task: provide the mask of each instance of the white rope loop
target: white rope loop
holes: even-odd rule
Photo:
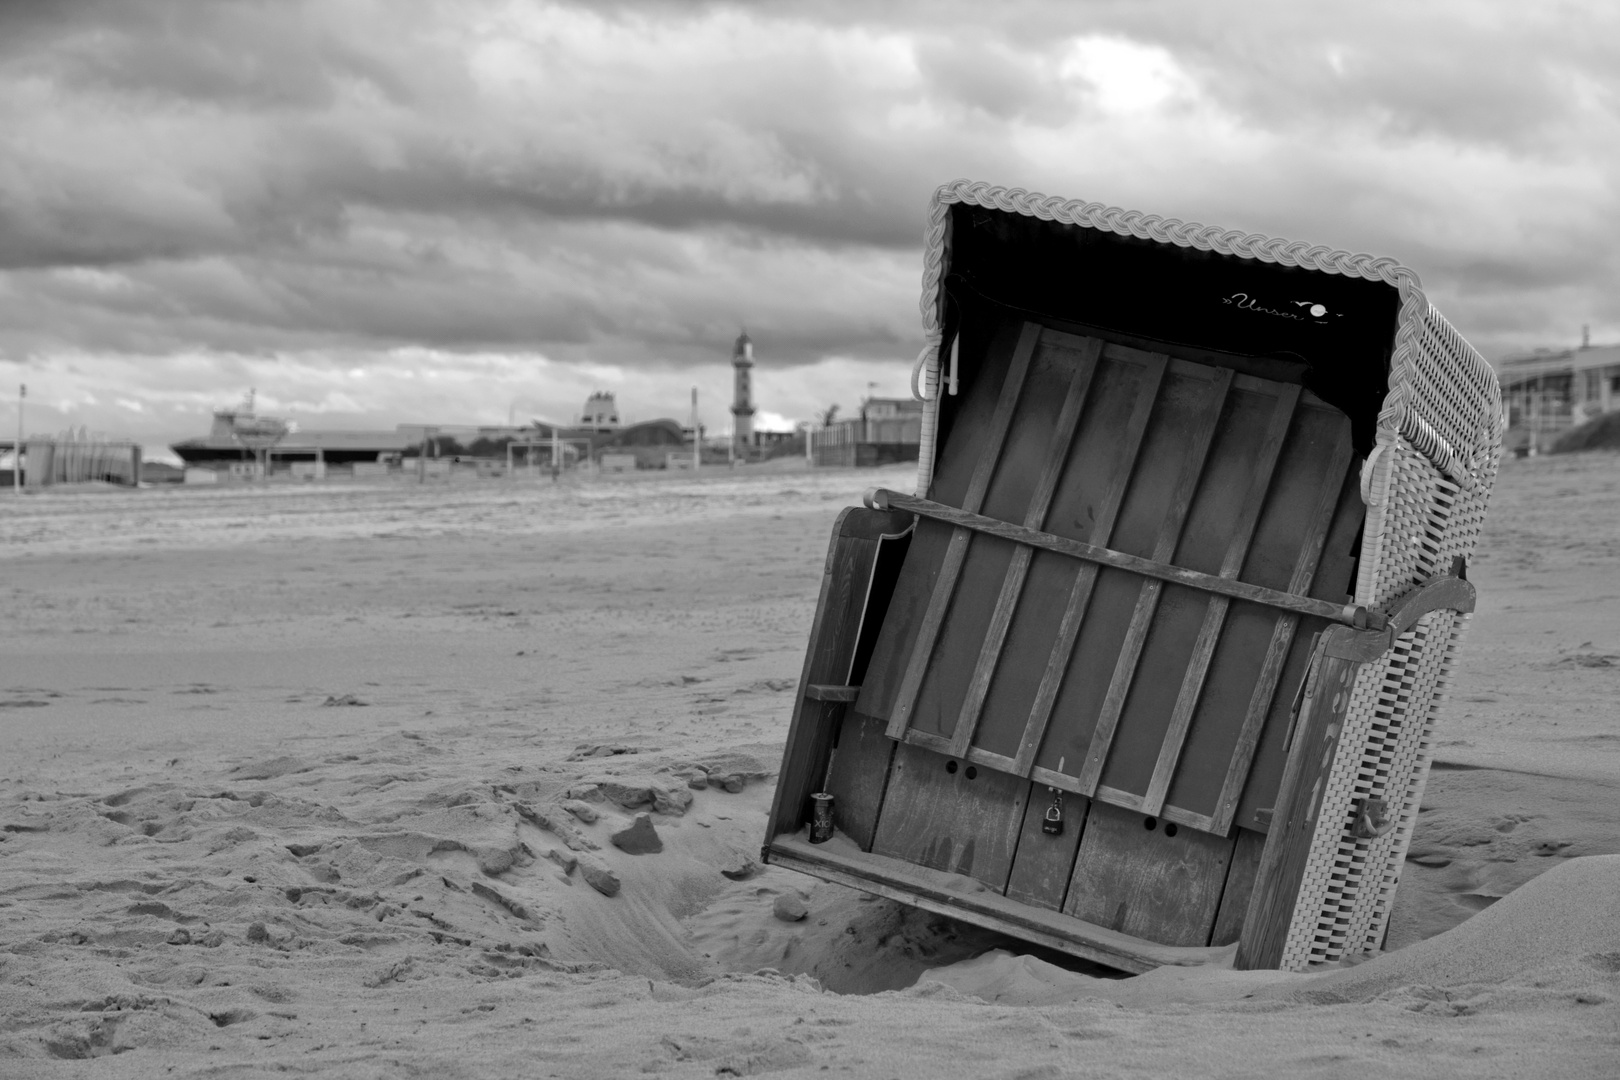
[[[912,367],[910,385],[914,400],[925,402],[931,400],[931,393],[919,387],[919,379],[922,375],[925,367],[931,359],[937,357],[940,343],[939,334],[929,334],[929,341],[919,353]]]

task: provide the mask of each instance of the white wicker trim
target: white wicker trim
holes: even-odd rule
[[[1386,397],[1378,419],[1378,440],[1383,444],[1402,434],[1465,490],[1479,481],[1483,457],[1500,436],[1500,423],[1480,424],[1478,405],[1489,401],[1488,415],[1500,416],[1500,388],[1491,366],[1429,305],[1416,274],[1394,260],[1127,210],[1099,203],[1065,199],[960,178],[938,188],[931,199],[925,239],[921,310],[930,387],[922,399],[933,403],[937,390],[942,335],[939,287],[945,264],[950,205],[964,203],[1206,251],[1383,282],[1398,288],[1401,306]],[[933,454],[928,446],[919,455],[918,491],[925,494],[931,481]],[[1439,385],[1450,393],[1424,393]]]

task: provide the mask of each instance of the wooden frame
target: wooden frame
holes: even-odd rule
[[[841,514],[834,529],[784,760],[796,767],[782,771],[771,811],[762,859],[940,914],[947,915],[1123,971],[1142,972],[1161,965],[1199,965],[1227,955],[1223,946],[1167,946],[1055,910],[1047,910],[989,890],[965,878],[867,851],[849,839],[821,846],[808,842],[809,796],[830,773],[840,731],[849,729],[845,710],[860,696],[858,684],[811,682],[811,678],[860,678],[858,655],[861,638],[870,634],[869,618],[886,608],[894,572],[880,569],[879,546],[906,538],[910,523],[902,510],[848,509]],[[1240,942],[1236,963],[1239,968],[1277,967],[1284,936],[1306,867],[1302,837],[1309,835],[1321,796],[1322,779],[1332,767],[1344,700],[1332,694],[1352,680],[1357,667],[1379,659],[1395,640],[1432,611],[1472,611],[1473,586],[1451,574],[1430,579],[1403,597],[1375,631],[1339,624],[1313,642],[1310,674],[1296,712],[1285,777],[1274,816],[1277,826],[1263,844],[1240,842],[1240,858],[1259,859],[1250,890],[1224,904],[1215,939]],[[863,830],[846,818],[838,830],[848,838]]]
[[[886,718],[889,738],[1167,821],[1224,835],[1230,831],[1283,676],[1304,678],[1293,634],[1300,619],[1378,628],[1383,616],[1358,605],[1309,596],[1352,451],[1339,415],[1300,387],[1063,332],[1026,320],[1019,328],[959,506],[887,491],[868,492],[868,507],[906,511],[951,528],[911,643],[879,657],[890,664],[902,652],[904,675],[891,696],[864,690],[861,711]],[[1205,691],[1233,602],[1284,612],[1265,629],[1269,645],[1242,691],[1241,719],[1225,720],[1231,754],[1217,785],[1189,807],[1172,796],[1185,745],[1205,703]],[[1143,652],[1162,625],[1155,619],[1167,586],[1206,594],[1199,614],[1166,723],[1148,771],[1133,788],[1109,781],[1107,764],[1137,683]],[[1077,559],[1061,620],[1039,647],[1049,650],[1043,672],[1028,675],[1032,688],[1016,744],[1001,749],[978,740],[987,699],[1011,649],[1033,557],[1037,551]],[[1104,656],[1113,669],[1084,746],[1065,756],[1040,760],[1061,695],[1073,679],[1100,574],[1138,574],[1123,639]],[[1062,495],[1058,486],[1079,465],[1071,453],[1081,416],[1122,422],[1108,482],[1100,492],[1085,540],[1040,528]],[[1319,472],[1287,478],[1289,492],[1322,477],[1314,508],[1294,524],[1288,565],[1269,570],[1286,589],[1240,578],[1263,516],[1276,523],[1274,478],[1285,447],[1314,447]],[[1016,483],[1002,467],[1014,417],[1029,411],[1032,361],[1052,366],[1054,348],[1068,367],[1044,376],[1042,399],[1063,391],[1048,433],[1028,436],[1041,446],[1033,482],[1010,501],[1022,523],[978,512],[982,505]],[[964,644],[946,638],[949,614],[968,585],[976,537],[1012,542],[982,634]],[[1137,535],[1141,555],[1104,546],[1126,505],[1144,447],[1168,491],[1150,536]],[[951,723],[937,719],[932,729],[914,721],[934,668],[945,654],[970,668]],[[1217,524],[1221,547],[1208,571],[1172,564],[1192,515],[1200,524],[1200,540]],[[1219,442],[1223,461],[1239,455],[1243,468],[1209,475],[1212,449]],[[1213,514],[1211,488],[1235,484],[1226,510]],[[1165,426],[1175,426],[1174,450],[1165,450]],[[1238,420],[1253,416],[1256,431],[1239,430]],[[1016,647],[1026,654],[1034,639],[1025,634]],[[1229,679],[1219,679],[1231,713]],[[1164,404],[1186,397],[1185,408]],[[1121,581],[1103,578],[1117,592]]]
[[[875,489],[836,529],[764,852],[767,859],[1128,970],[1207,960],[1218,947],[1238,943],[1237,965],[1299,967],[1377,948],[1422,788],[1434,711],[1472,595],[1464,574],[1499,452],[1498,390],[1488,367],[1425,301],[1411,271],[1382,260],[962,181],[939,189],[930,210],[920,394],[926,404],[917,496]],[[810,793],[834,796],[834,840],[811,845],[806,824]],[[949,349],[949,396],[940,394]]]

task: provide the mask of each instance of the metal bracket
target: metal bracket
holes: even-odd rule
[[[1331,627],[1325,635],[1327,642],[1327,655],[1364,662],[1375,660],[1389,650],[1399,636],[1411,628],[1423,616],[1437,610],[1451,610],[1461,613],[1472,612],[1475,608],[1477,593],[1472,584],[1454,573],[1431,576],[1397,600],[1388,615],[1386,627],[1376,630],[1358,630],[1343,626]]]
[[[1351,835],[1361,839],[1372,839],[1384,836],[1395,828],[1397,821],[1384,800],[1380,798],[1365,798],[1357,801],[1354,822],[1351,827]]]

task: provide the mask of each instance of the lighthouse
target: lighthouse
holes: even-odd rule
[[[754,365],[752,341],[744,330],[735,341],[732,360],[734,371],[734,399],[731,408],[733,419],[732,447],[735,454],[745,457],[753,444],[752,417],[755,411],[751,401],[751,369]]]

